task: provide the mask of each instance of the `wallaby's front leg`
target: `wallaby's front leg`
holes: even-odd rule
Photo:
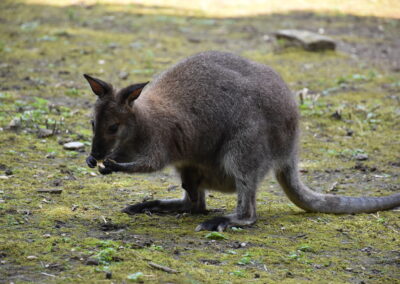
[[[183,199],[157,200],[144,202],[129,206],[122,210],[124,212],[128,214],[135,214],[147,212],[161,212],[159,213],[186,212],[196,214],[206,213],[205,192],[199,188],[199,179],[193,174],[188,174],[182,175],[181,173],[182,181],[182,187],[186,190]]]
[[[141,173],[146,172],[152,172],[160,169],[162,166],[152,164],[147,160],[138,160],[134,162],[124,163],[119,163],[111,159],[107,159],[103,162],[105,171],[114,172],[124,172],[128,173],[141,172]]]
[[[250,185],[243,181],[236,181],[236,188],[238,196],[237,207],[235,213],[225,216],[215,217],[211,219],[204,222],[197,226],[196,231],[206,230],[211,231],[223,231],[230,227],[235,226],[247,226],[256,223],[256,186]]]

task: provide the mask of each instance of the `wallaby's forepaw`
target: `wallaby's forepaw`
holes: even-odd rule
[[[109,159],[105,159],[103,163],[103,167],[99,166],[99,172],[103,175],[111,174],[113,172],[117,172],[121,170],[119,164],[113,160]]]
[[[120,168],[117,162],[113,160],[109,159],[105,159],[103,163],[104,167],[109,169],[115,172],[120,170]]]
[[[160,201],[158,200],[152,200],[154,201],[149,201],[131,205],[123,209],[122,210],[123,213],[126,213],[130,215],[138,214],[148,212],[160,212],[161,210],[160,205]]]
[[[195,231],[204,231],[202,230],[209,231],[217,231],[221,232],[226,230],[230,225],[231,223],[230,218],[226,217],[215,217],[202,223],[196,227]]]
[[[113,171],[113,170],[107,167],[100,167],[99,165],[98,169],[100,173],[100,174],[105,175],[111,174]]]
[[[97,160],[92,156],[88,156],[86,160],[87,165],[91,168],[94,168],[97,164]]]

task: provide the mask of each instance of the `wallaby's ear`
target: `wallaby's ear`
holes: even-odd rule
[[[99,79],[95,78],[92,77],[86,74],[83,75],[89,83],[93,92],[98,96],[101,98],[102,97],[105,95],[110,93],[112,88],[111,85]]]
[[[132,85],[125,88],[120,91],[118,95],[118,102],[121,104],[127,104],[128,106],[132,106],[133,102],[138,98],[141,93],[143,89],[149,82],[145,82],[147,83],[141,83]]]

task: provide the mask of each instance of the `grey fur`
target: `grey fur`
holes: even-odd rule
[[[400,206],[400,193],[385,197],[349,197],[321,194],[311,191],[299,179],[297,165],[299,130],[299,116],[298,107],[288,87],[277,73],[269,67],[229,53],[212,51],[198,54],[185,59],[163,73],[144,88],[131,107],[120,102],[125,95],[113,92],[99,98],[96,107],[96,120],[103,120],[99,128],[105,129],[110,124],[109,120],[118,120],[120,125],[118,132],[114,137],[109,137],[96,128],[93,145],[106,145],[102,150],[103,155],[94,158],[105,159],[106,172],[118,171],[127,172],[147,172],[156,171],[173,164],[181,175],[185,194],[183,200],[163,201],[126,207],[125,212],[133,214],[145,211],[185,211],[200,213],[206,210],[204,190],[238,193],[237,211],[223,218],[215,218],[199,225],[195,230],[225,230],[228,226],[253,224],[256,220],[256,191],[260,182],[270,170],[274,170],[277,179],[292,202],[308,212],[347,213],[373,212]]]

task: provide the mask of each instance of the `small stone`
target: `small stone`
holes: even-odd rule
[[[10,122],[8,126],[8,129],[15,130],[20,128],[22,124],[22,122],[20,118],[14,117],[16,118],[13,118]]]
[[[268,35],[265,35],[261,38],[265,41],[270,41],[271,39],[272,38]]]
[[[44,234],[43,237],[46,238],[50,238],[51,236],[51,234]]]
[[[239,245],[242,247],[246,247],[247,243],[243,242]]]
[[[341,120],[342,118],[341,112],[340,110],[336,110],[331,116],[333,118],[337,120]]]
[[[50,153],[45,156],[47,159],[54,159],[55,158],[55,154],[54,153]]]
[[[87,265],[99,265],[99,260],[97,258],[93,257],[89,258],[88,258],[85,263]]]
[[[90,172],[89,175],[95,177],[98,175],[94,172]]]
[[[31,255],[29,256],[27,256],[28,261],[29,260],[33,260],[39,258],[37,256]]]
[[[47,129],[43,129],[41,128],[39,129],[37,134],[38,138],[44,138],[52,136],[54,134],[53,131],[54,130]]]
[[[61,186],[62,184],[62,180],[60,179],[56,179],[52,181],[52,185],[55,186]]]
[[[119,78],[123,80],[125,80],[129,77],[129,73],[124,71],[121,71],[119,74]]]
[[[69,150],[79,150],[84,148],[84,144],[81,142],[74,141],[66,143],[63,145],[64,149]]]
[[[200,43],[201,41],[201,39],[194,37],[188,37],[187,40],[192,43]]]
[[[138,42],[133,42],[129,44],[130,47],[134,49],[138,49],[142,47],[143,45],[142,43]]]
[[[358,154],[354,156],[355,159],[359,161],[363,161],[368,160],[369,156],[366,154]]]
[[[115,49],[120,46],[116,43],[114,42],[111,43],[107,46],[111,49]]]
[[[2,175],[1,174],[0,179],[5,179],[3,180],[9,179],[9,176]]]
[[[111,271],[107,271],[105,274],[106,279],[111,279],[112,277],[112,272]]]

